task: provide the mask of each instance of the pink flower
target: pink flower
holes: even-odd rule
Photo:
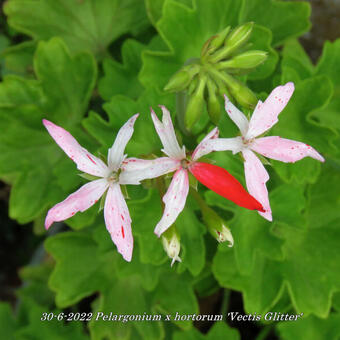
[[[104,193],[107,191],[104,208],[104,216],[106,227],[110,235],[118,250],[126,261],[131,261],[133,246],[133,238],[131,228],[131,220],[127,205],[121,191],[120,185],[129,184],[139,184],[140,180],[164,174],[162,166],[154,167],[154,162],[135,159],[125,159],[124,150],[133,133],[133,128],[138,115],[137,113],[127,121],[119,131],[113,145],[108,151],[108,163],[107,165],[100,159],[96,157],[83,148],[69,132],[47,120],[43,120],[43,123],[50,134],[56,142],[63,150],[76,164],[78,169],[99,178],[89,182],[70,195],[63,201],[57,204],[49,210],[45,220],[45,226],[47,230],[53,222],[62,221],[69,218],[79,211],[83,212],[95,204]],[[135,162],[141,162],[144,167],[143,172],[137,176],[133,166]],[[161,159],[159,163],[163,164]],[[168,165],[168,161],[164,162]]]
[[[265,212],[258,212],[267,220],[272,221],[272,215],[268,197],[268,192],[266,186],[269,176],[262,163],[253,151],[254,151],[266,157],[284,162],[295,162],[303,158],[309,156],[324,163],[324,158],[314,149],[310,146],[300,142],[282,138],[277,136],[255,138],[268,130],[278,122],[278,115],[285,107],[294,91],[294,84],[290,82],[285,85],[277,87],[273,90],[264,103],[259,100],[250,120],[230,102],[226,95],[225,98],[225,108],[229,116],[240,130],[241,136],[233,138],[220,138],[208,141],[205,146],[208,151],[218,151],[231,150],[234,154],[241,151],[245,161],[244,165],[245,171],[246,182],[249,193],[252,195],[263,205]]]
[[[158,237],[169,228],[175,221],[180,213],[184,208],[189,189],[188,170],[203,184],[223,196],[248,209],[258,209],[263,211],[261,204],[249,194],[246,191],[238,181],[225,170],[212,164],[197,162],[200,157],[210,152],[205,146],[207,141],[212,140],[218,137],[218,128],[213,129],[199,144],[194,151],[191,157],[187,157],[184,146],[180,149],[175,133],[169,112],[164,106],[160,106],[163,113],[162,123],[158,118],[153,110],[151,113],[156,130],[162,142],[163,146],[162,150],[168,157],[156,159],[155,162],[159,166],[161,159],[164,167],[163,172],[169,172],[176,171],[169,187],[163,198],[165,206],[163,215],[156,227],[154,231]],[[220,185],[216,185],[217,181]],[[137,164],[141,162],[140,159]]]

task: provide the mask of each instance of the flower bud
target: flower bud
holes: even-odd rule
[[[204,93],[206,81],[203,77],[203,79],[200,79],[198,86],[193,94],[190,96],[188,104],[185,115],[185,125],[188,130],[190,130],[200,117],[204,108]]]
[[[227,86],[235,100],[243,106],[247,108],[251,108],[251,109],[255,108],[256,105],[258,101],[257,98],[253,92],[244,84],[238,80],[228,74],[224,73],[223,72],[223,77]]]
[[[172,267],[175,261],[181,262],[181,260],[179,256],[178,257],[180,250],[180,239],[176,229],[174,225],[167,230],[162,234],[162,241],[163,247],[166,252],[168,256],[168,257],[172,259],[171,265]]]
[[[225,221],[212,209],[205,204],[203,205],[204,204],[200,205],[203,217],[203,220],[207,227],[211,235],[219,242],[223,242],[228,241],[229,243],[229,247],[233,247],[234,241],[230,230],[226,225]]]
[[[208,113],[212,122],[216,125],[218,125],[220,119],[221,113],[221,109],[220,104],[216,95],[217,88],[212,80],[207,81],[208,95]]]
[[[267,53],[263,51],[255,50],[251,50],[238,55],[227,61],[219,63],[217,67],[219,68],[217,69],[230,69],[228,68],[237,69],[235,68],[244,69],[249,69],[254,68],[263,63],[267,58]]]
[[[216,62],[226,58],[228,57],[240,48],[246,44],[251,35],[254,23],[253,22],[249,22],[234,29],[229,35],[225,41],[224,48],[220,49],[211,59],[212,62]]]
[[[192,79],[199,71],[199,65],[195,64],[191,64],[181,68],[179,71],[172,76],[167,84],[164,88],[164,91],[174,92],[178,92],[184,90],[189,84]]]
[[[230,31],[230,26],[227,27],[215,36],[210,40],[209,45],[207,49],[207,53],[210,54],[214,52],[224,44],[226,38]]]
[[[222,231],[218,231],[216,230],[217,235],[218,235],[217,241],[221,243],[222,242],[228,241],[229,242],[228,246],[231,247],[233,247],[234,243],[234,240],[231,232],[229,228],[224,225],[222,227]]]
[[[230,54],[232,53],[239,48],[245,45],[246,41],[247,42],[251,35],[253,28],[254,24],[253,22],[249,22],[247,23],[242,25],[234,29],[226,40],[224,45],[229,47]]]

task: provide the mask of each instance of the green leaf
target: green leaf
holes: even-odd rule
[[[340,127],[340,117],[339,113],[340,107],[340,102],[339,98],[340,90],[340,83],[339,79],[340,75],[340,38],[334,42],[326,42],[323,49],[322,55],[318,64],[316,68],[316,75],[326,75],[332,80],[334,87],[334,94],[332,99],[329,105],[315,113],[315,117],[322,123],[330,127],[337,129],[339,135]]]
[[[34,52],[36,48],[36,42],[32,41],[26,41],[19,44],[8,47],[3,52],[4,63],[2,71],[2,75],[14,74],[20,76],[29,78],[33,78],[34,74],[33,69],[33,60]]]
[[[333,296],[333,306],[335,310],[339,311],[340,309],[340,292],[336,292]]]
[[[156,91],[151,89],[144,92],[136,102],[127,97],[119,95],[113,97],[109,103],[104,104],[104,108],[107,113],[109,118],[109,123],[102,119],[98,114],[92,113],[82,122],[85,127],[99,142],[105,146],[105,151],[112,146],[115,135],[123,124],[133,115],[138,112],[140,114],[135,124],[133,137],[128,143],[125,151],[128,155],[139,156],[155,153],[160,155],[161,143],[153,125],[150,112],[150,106],[158,113],[158,105],[165,105],[173,114],[174,100],[172,95],[161,95]]]
[[[24,267],[20,271],[20,277],[25,284],[18,290],[18,295],[22,298],[29,298],[35,301],[35,303],[45,308],[54,307],[54,299],[55,297],[52,291],[47,286],[48,279],[50,275],[53,268],[52,261],[49,262],[45,262],[39,265],[29,266]]]
[[[144,290],[149,291],[154,290],[158,283],[160,274],[161,274],[162,266],[156,266],[149,264],[142,263],[140,260],[139,249],[138,250],[139,245],[135,241],[134,246],[134,254],[131,262],[127,264],[125,260],[121,257],[118,258],[116,263],[117,273],[117,277],[123,279],[130,278],[142,286]]]
[[[33,300],[27,299],[21,303],[25,306],[21,306],[26,312],[27,324],[20,328],[15,334],[15,339],[22,340],[30,340],[28,339],[43,340],[47,339],[54,340],[87,340],[88,338],[83,332],[82,324],[77,322],[72,322],[65,324],[61,321],[59,321],[55,318],[50,321],[40,321],[44,313],[49,314],[45,307],[42,307],[35,304]],[[57,315],[62,311],[53,309],[52,314]]]
[[[49,238],[45,241],[45,246],[47,250],[56,259],[56,266],[50,278],[49,283],[50,288],[56,292],[56,303],[58,307],[67,307],[79,301],[83,298],[92,294],[99,289],[104,287],[108,280],[106,275],[104,269],[110,262],[105,260],[105,257],[101,256],[97,248],[97,244],[93,240],[89,234],[82,232],[65,232]]]
[[[247,76],[247,79],[252,80],[262,79],[267,77],[271,75],[274,71],[278,60],[278,55],[276,51],[271,47],[272,38],[272,34],[270,30],[265,27],[258,25],[254,25],[252,33],[249,42],[253,49],[253,46],[256,46],[256,49],[268,52],[267,58],[265,62],[259,66]]]
[[[172,340],[226,340],[224,339],[233,340],[239,340],[240,336],[236,329],[229,327],[225,322],[219,321],[221,322],[215,322],[206,335],[204,335],[194,328],[192,330],[185,332],[175,332]]]
[[[219,0],[213,1],[197,0],[193,1],[193,9],[182,3],[172,0],[165,0],[163,7],[163,15],[156,25],[157,30],[168,47],[168,51],[146,51],[143,55],[143,67],[140,75],[140,79],[144,86],[158,86],[160,89],[164,87],[172,75],[178,71],[188,59],[199,57],[202,48],[207,39],[224,29],[227,25],[236,26],[238,23],[238,14],[241,5],[240,1],[236,2],[231,0]],[[177,34],[180,30],[181,34]]]
[[[132,98],[136,98],[142,93],[142,86],[138,79],[138,74],[142,65],[141,52],[145,50],[146,46],[134,40],[129,39],[124,42],[122,49],[122,63],[118,63],[117,61],[108,58],[103,60],[104,77],[101,78],[98,85],[100,95],[106,100],[110,100],[113,95],[123,94]]]
[[[304,230],[288,227],[280,228],[285,242],[283,250],[286,260],[279,262],[266,259],[262,256],[257,256],[252,272],[248,275],[240,274],[236,266],[234,252],[220,248],[214,260],[213,271],[217,279],[222,286],[242,291],[244,295],[245,308],[247,312],[256,312],[261,314],[271,309],[281,297],[284,289],[288,289],[292,303],[297,313],[303,312],[305,316],[311,313],[324,318],[328,315],[331,305],[331,299],[333,292],[340,289],[340,277],[337,269],[340,258],[336,249],[340,234],[338,227],[340,220],[335,220],[330,223],[324,224],[321,228]]]
[[[333,42],[326,41],[324,45],[322,55],[320,59],[316,68],[316,75],[326,75],[330,77],[335,87],[336,92],[335,95],[340,91],[340,81],[339,77],[340,73],[340,67],[339,63],[340,57],[340,39]]]
[[[14,334],[16,330],[17,326],[16,327],[16,322],[13,316],[13,313],[9,304],[2,302],[0,302],[0,317],[1,333],[3,337],[7,340],[15,340]]]
[[[39,80],[27,80],[13,76],[7,76],[0,86],[0,126],[3,131],[0,136],[0,175],[8,181],[13,184],[10,201],[10,216],[16,219],[21,223],[25,223],[37,217],[48,207],[66,197],[65,192],[69,192],[81,183],[74,164],[61,150],[49,135],[42,123],[42,118],[47,118],[69,130],[83,146],[88,147],[89,139],[79,127],[79,123],[86,110],[96,78],[96,66],[93,58],[88,53],[71,56],[63,43],[60,39],[54,39],[39,44],[34,61],[34,66]]]
[[[132,327],[136,328],[142,339],[149,340],[154,340],[163,339],[163,331],[161,321],[133,321],[129,320],[129,316],[135,317],[138,315],[145,318],[153,315],[147,297],[140,286],[133,278],[116,280],[110,282],[110,286],[107,290],[103,291],[94,309],[94,315],[90,323],[91,339],[95,340],[110,339],[114,340],[127,339],[131,339]],[[121,317],[120,321],[102,321],[102,315],[105,314],[109,315],[111,313],[116,315],[117,318]]]
[[[293,37],[297,37],[307,31],[310,27],[309,19],[311,10],[310,5],[306,2],[281,1],[267,0],[245,0],[240,15],[240,22],[242,23],[250,21],[253,21],[260,25],[265,26],[271,30],[273,34],[273,41],[274,45],[280,45],[287,39]]]
[[[256,253],[260,252],[269,258],[282,259],[282,252],[281,248],[282,244],[282,240],[275,236],[276,226],[272,224],[259,215],[255,211],[251,211],[234,206],[235,216],[228,224],[231,230],[234,240],[235,257],[238,269],[243,273],[248,273],[253,269]],[[210,194],[207,200],[209,204],[219,205],[223,209],[223,199],[216,199],[217,197]],[[282,189],[280,188],[273,192],[273,195],[280,198]],[[221,248],[227,248],[227,245],[223,244],[222,243]],[[273,215],[275,221],[275,211],[273,208]],[[289,207],[290,203],[287,202]]]
[[[179,327],[185,330],[192,328],[192,320],[188,321],[180,320],[181,315],[196,314],[199,312],[197,300],[191,285],[190,278],[187,273],[180,275],[175,273],[171,270],[162,274],[160,278],[160,282],[152,297],[152,300],[155,305],[155,309],[166,315],[171,315],[171,321]]]
[[[162,11],[163,5],[165,0],[145,0],[145,4],[148,17],[152,24],[155,26],[157,22],[161,17],[162,15]]]
[[[308,189],[308,204],[306,208],[307,212],[307,217],[311,228],[317,228],[336,219],[340,218],[340,176],[339,169],[330,162],[327,162],[323,165],[321,173],[317,181],[314,185],[310,185]]]
[[[162,11],[165,0],[145,0],[145,4],[148,16],[153,25],[156,26],[157,21],[161,18],[162,14]],[[177,2],[180,2],[188,6],[191,6],[191,0],[177,0]]]
[[[178,228],[180,235],[180,241],[182,250],[180,254],[182,261],[179,265],[179,267],[183,267],[188,269],[193,276],[197,276],[203,269],[205,264],[205,260],[206,256],[203,235],[207,232],[206,228],[198,219],[194,212],[194,206],[191,198],[188,197],[185,208],[178,217],[176,221],[176,225]]]
[[[166,254],[162,246],[161,240],[153,233],[154,229],[161,217],[162,212],[161,205],[161,198],[156,190],[149,190],[148,194],[145,198],[141,200],[128,202],[129,209],[131,214],[131,218],[133,222],[132,228],[135,235],[137,236],[140,247],[140,261],[143,263],[149,263],[155,265],[163,264],[166,258]]]
[[[314,73],[314,67],[309,57],[306,53],[304,49],[297,39],[289,39],[284,45],[282,53],[282,59],[281,64],[282,72],[286,79],[283,79],[283,83],[289,81],[293,81],[296,83],[307,78],[311,77]],[[286,75],[290,70],[294,70],[296,77],[295,79]]]
[[[0,53],[2,53],[4,49],[8,46],[10,42],[8,38],[5,35],[1,34],[0,35]]]
[[[147,20],[143,1],[135,0],[103,0],[99,1],[93,0],[72,1],[64,0],[11,0],[6,3],[4,9],[5,13],[8,17],[8,22],[10,26],[21,32],[29,35],[36,40],[46,40],[56,36],[62,37],[65,41],[70,49],[77,52],[85,50],[93,52],[98,57],[105,55],[107,46],[120,36],[129,32],[136,33],[145,27]]]
[[[73,56],[70,55],[66,46],[60,38],[54,38],[47,42],[41,42],[38,46],[35,57],[34,62],[35,69],[37,76],[41,82],[44,93],[48,99],[48,104],[46,108],[49,112],[53,111],[54,116],[56,116],[60,122],[66,122],[69,124],[80,121],[87,107],[95,84],[97,73],[95,61],[91,55],[87,53],[80,53]]]
[[[324,339],[335,340],[339,339],[340,329],[340,314],[332,314],[326,319],[322,319],[312,316],[302,318],[297,321],[291,322],[281,322],[277,327],[282,340],[292,340],[299,339],[303,338],[313,340],[322,340]]]

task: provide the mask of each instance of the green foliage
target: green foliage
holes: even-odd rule
[[[69,191],[81,182],[75,171],[71,171],[71,176],[61,176],[70,169],[75,169],[71,161],[65,158],[61,151],[48,134],[42,124],[42,119],[46,118],[56,123],[67,122],[64,126],[76,134],[81,141],[88,143],[90,139],[79,128],[79,123],[84,114],[92,92],[96,76],[96,66],[93,58],[90,54],[84,53],[71,56],[62,40],[55,38],[47,42],[41,42],[38,46],[34,60],[34,67],[38,80],[28,80],[14,76],[6,76],[0,87],[0,125],[3,132],[0,137],[0,175],[4,180],[13,184],[10,200],[10,216],[23,224],[37,217],[50,205],[65,195],[63,191]]]
[[[200,340],[240,339],[239,331],[226,325],[226,311],[233,307],[231,290],[241,292],[245,312],[261,314],[272,311],[304,314],[298,322],[257,323],[265,332],[271,328],[282,340],[299,339],[337,339],[339,334],[340,288],[339,264],[340,216],[340,99],[340,39],[325,44],[319,60],[315,66],[297,38],[309,30],[310,4],[302,1],[255,0],[9,0],[3,5],[8,24],[0,36],[0,179],[10,185],[9,216],[21,224],[33,222],[35,232],[43,233],[43,223],[48,209],[65,198],[88,180],[80,177],[75,165],[59,148],[43,126],[42,119],[48,119],[66,129],[90,152],[105,158],[121,126],[134,114],[139,113],[132,138],[124,151],[128,156],[149,159],[162,156],[161,142],[154,128],[150,114],[151,106],[160,118],[159,105],[165,105],[170,110],[180,145],[185,145],[189,155],[198,143],[216,124],[223,138],[235,137],[239,132],[224,111],[222,94],[226,94],[227,87],[209,88],[210,106],[201,105],[207,98],[207,92],[201,93],[199,109],[192,113],[197,123],[190,134],[186,129],[184,115],[186,104],[183,94],[165,92],[164,87],[175,74],[175,81],[168,86],[175,90],[197,90],[195,63],[208,48],[224,48],[217,38],[246,23],[253,28],[249,41],[226,60],[238,70],[231,77],[238,90],[255,92],[252,98],[265,99],[275,86],[293,80],[296,91],[268,135],[284,137],[310,144],[326,158],[325,164],[308,157],[294,164],[272,161],[265,166],[271,178],[267,184],[274,222],[268,222],[255,212],[239,207],[198,184],[197,189],[204,201],[230,229],[235,242],[233,248],[220,243],[210,234],[194,195],[189,193],[185,207],[175,223],[181,242],[180,261],[172,267],[160,240],[153,232],[164,211],[162,198],[170,182],[171,173],[161,178],[143,181],[139,186],[126,186],[134,240],[133,259],[128,263],[122,259],[111,239],[98,204],[60,224],[43,236],[46,254],[40,245],[29,265],[20,269],[21,287],[16,290],[15,309],[4,303],[0,304],[1,336],[9,340],[48,339],[102,340],[131,339],[196,339]],[[226,169],[245,186],[243,158],[226,151],[206,155],[207,160]],[[91,322],[41,321],[42,313],[83,312],[84,308],[94,313]],[[198,330],[205,327],[198,321],[174,319],[176,312],[180,315],[205,314],[223,314],[225,320],[214,323],[205,335]],[[103,321],[101,315],[111,313],[117,316],[141,315],[160,316],[160,321]],[[249,116],[252,112],[235,103]],[[250,59],[241,59],[252,50]],[[208,122],[208,110],[213,122]]]
[[[124,33],[131,32],[139,32],[146,24],[146,16],[143,1],[135,0],[101,0],[103,1],[87,0],[71,1],[65,0],[61,1],[45,0],[12,0],[7,2],[4,8],[5,13],[8,17],[8,23],[14,28],[19,31],[29,35],[36,40],[45,40],[55,36],[62,37],[70,48],[74,51],[81,51],[85,50],[93,52],[98,57],[105,55],[108,45]]]

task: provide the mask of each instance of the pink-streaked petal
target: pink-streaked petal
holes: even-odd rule
[[[233,104],[225,94],[225,109],[227,113],[233,122],[237,125],[243,136],[247,133],[249,124],[248,120],[244,114],[235,106]]]
[[[212,140],[218,138],[219,132],[218,128],[216,126],[213,130],[208,133],[198,145],[194,151],[192,155],[192,159],[195,160],[196,160],[205,155],[211,152],[212,150],[208,151],[210,150],[206,148],[206,145],[209,140]]]
[[[189,189],[189,182],[187,170],[179,169],[174,175],[170,185],[166,193],[163,198],[163,200],[165,207],[163,215],[161,219],[155,228],[154,232],[158,237],[170,227],[174,223],[178,216],[184,208]]]
[[[249,123],[249,127],[248,131],[246,135],[246,139],[250,139],[260,135],[271,128],[271,127],[277,123],[280,112],[284,109],[292,95],[294,91],[294,84],[290,82],[284,85],[276,87],[267,98],[264,103],[260,102],[257,105],[251,118]]]
[[[266,183],[269,179],[269,175],[261,162],[252,151],[246,149],[241,152],[245,160],[244,165],[245,171],[245,175],[247,188],[250,194],[258,200],[262,205],[265,211],[266,212],[257,212],[267,220],[272,221],[272,215],[268,196],[268,192],[266,187]]]
[[[117,171],[119,168],[125,157],[124,152],[125,148],[127,144],[131,138],[134,130],[134,124],[139,115],[140,114],[135,114],[122,126],[118,132],[115,140],[113,145],[108,151],[108,165],[111,171]]]
[[[233,138],[222,138],[212,139],[207,141],[202,145],[200,150],[198,151],[194,160],[196,160],[204,155],[214,151],[232,151],[233,153],[234,154],[241,151],[244,147],[242,139],[240,136]]]
[[[127,205],[121,191],[120,187],[118,183],[114,183],[109,187],[106,198],[104,208],[104,216],[106,227],[111,236],[112,240],[116,246],[118,251],[122,255],[125,260],[130,262],[132,257],[133,245],[133,238],[131,228],[131,220]]]
[[[174,171],[178,169],[181,165],[179,160],[174,159],[167,157],[162,157],[155,159],[151,160],[147,160],[134,158],[129,158],[124,161],[121,167],[122,171],[119,178],[119,184],[140,184],[140,181],[147,179],[155,178]]]
[[[103,179],[98,179],[85,184],[79,189],[75,192],[71,194],[63,201],[57,204],[48,211],[45,221],[45,228],[48,229],[53,223],[65,220],[71,217],[80,211],[82,212],[86,210],[96,203],[100,197],[104,194],[108,186],[107,180]]]
[[[70,133],[64,129],[45,119],[43,119],[43,123],[49,133],[55,141],[60,147],[76,164],[78,169],[89,174],[100,177],[104,177],[108,175],[108,168],[104,162],[90,153],[78,143],[74,137]]]
[[[180,160],[186,157],[184,145],[181,149],[178,143],[175,133],[171,118],[170,113],[164,105],[160,105],[163,114],[161,123],[151,107],[151,114],[154,125],[163,145],[163,149],[162,150],[165,154],[171,158]]]
[[[305,157],[310,157],[320,161],[324,163],[324,159],[315,149],[308,145],[300,142],[282,138],[277,136],[271,136],[255,139],[251,146],[251,149],[257,152],[266,157],[284,162],[295,162]]]

